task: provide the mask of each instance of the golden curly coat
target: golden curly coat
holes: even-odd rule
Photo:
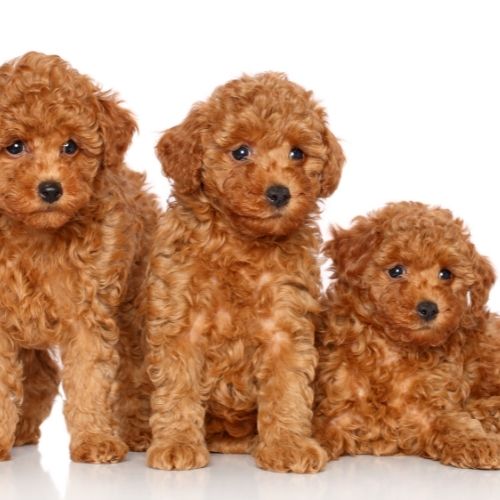
[[[459,467],[500,469],[500,321],[486,310],[487,295],[494,281],[494,272],[488,260],[478,254],[460,220],[454,219],[449,211],[417,203],[405,202],[390,205],[365,217],[358,217],[350,230],[334,229],[332,240],[325,247],[326,254],[333,259],[334,281],[329,287],[325,304],[324,324],[318,340],[320,359],[316,384],[315,435],[333,460],[342,454],[419,455]]]
[[[0,67],[0,279],[2,286],[0,299],[0,459],[9,459],[11,446],[38,442],[40,424],[49,412],[58,387],[59,369],[49,350],[60,345],[63,365],[62,378],[66,396],[65,413],[71,439],[71,456],[75,461],[112,462],[120,460],[127,452],[127,443],[134,449],[144,449],[148,445],[147,400],[143,399],[140,334],[140,317],[136,312],[137,292],[143,282],[150,236],[155,230],[157,211],[155,199],[143,190],[144,176],[127,169],[122,160],[136,128],[133,116],[121,107],[113,94],[103,92],[88,78],[79,74],[60,58],[32,52]]]
[[[315,221],[318,197],[329,196],[338,184],[344,159],[340,146],[327,127],[323,110],[313,101],[311,94],[278,73],[266,73],[255,77],[245,76],[218,88],[208,101],[195,105],[183,123],[165,132],[156,148],[165,172],[173,181],[173,197],[161,221],[154,246],[149,284],[148,370],[155,387],[152,399],[152,420],[153,443],[147,454],[149,466],[165,469],[185,469],[206,466],[209,451],[253,454],[260,467],[281,471],[313,472],[322,468],[327,456],[311,435],[313,393],[311,386],[317,361],[314,345],[313,317],[318,313],[320,285],[317,256],[320,237]]]

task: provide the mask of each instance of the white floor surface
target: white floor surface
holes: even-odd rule
[[[480,471],[455,469],[429,460],[410,457],[346,457],[329,464],[324,472],[314,475],[282,474],[263,471],[257,468],[250,456],[212,454],[208,468],[193,471],[177,472],[157,471],[146,467],[144,453],[130,453],[124,463],[113,465],[91,465],[70,463],[68,451],[68,439],[62,414],[62,401],[58,399],[50,417],[44,424],[40,445],[14,448],[12,461],[0,463],[0,500],[145,500],[149,499],[184,500],[258,500],[262,499],[283,500],[313,500],[317,499],[340,500],[376,499],[393,500],[463,500],[500,500],[500,471]]]

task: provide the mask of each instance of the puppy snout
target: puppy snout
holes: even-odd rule
[[[286,186],[278,185],[273,185],[268,188],[266,192],[266,198],[270,204],[277,208],[279,208],[287,205],[291,197],[290,191]]]
[[[416,309],[419,317],[425,321],[432,321],[438,315],[439,311],[437,304],[431,301],[423,301],[418,304]]]
[[[57,201],[61,197],[63,193],[62,185],[58,182],[54,181],[43,181],[38,186],[38,194],[42,200],[48,203],[53,203]]]

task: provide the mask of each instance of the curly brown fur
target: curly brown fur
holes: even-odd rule
[[[156,227],[157,209],[154,198],[143,190],[144,176],[131,171],[123,163],[123,157],[136,128],[133,116],[121,107],[113,94],[103,92],[88,78],[79,74],[60,58],[32,52],[0,67],[0,279],[3,285],[0,298],[0,458],[8,459],[12,445],[38,441],[40,423],[49,412],[59,381],[59,369],[48,351],[54,346],[60,346],[63,364],[62,379],[67,398],[65,413],[71,438],[71,456],[75,461],[98,462],[116,462],[125,455],[128,446],[119,435],[120,429],[130,446],[146,448],[144,422],[148,416],[132,420],[130,406],[144,411],[142,381],[125,387],[122,383],[140,379],[136,360],[122,357],[118,380],[116,376],[120,363],[119,352],[137,352],[140,318],[135,312],[137,291],[144,278],[149,236]],[[55,199],[40,186],[44,181],[60,191]]]
[[[366,217],[358,217],[350,230],[334,229],[333,240],[325,245],[326,254],[333,259],[334,280],[328,290],[325,305],[324,327],[319,336],[320,361],[317,376],[314,433],[333,459],[343,454],[366,454],[387,455],[400,453],[428,457],[459,467],[492,469],[500,467],[500,322],[486,310],[487,295],[494,281],[494,272],[488,261],[477,253],[462,222],[446,210],[409,202],[390,205]],[[432,301],[437,307],[435,318],[421,305]]]
[[[218,88],[207,102],[196,105],[182,124],[167,131],[156,148],[166,174],[173,180],[173,198],[159,226],[152,258],[149,291],[149,373],[155,387],[152,399],[153,442],[148,454],[149,466],[165,469],[188,469],[207,465],[209,451],[253,454],[260,467],[280,471],[315,472],[324,466],[326,454],[311,437],[312,381],[317,360],[312,319],[319,309],[318,230],[314,221],[318,197],[327,196],[337,187],[344,158],[340,147],[326,125],[324,112],[312,99],[310,93],[275,72],[252,77],[246,76]],[[275,184],[288,187],[291,197],[286,206],[274,207],[266,197],[267,189]],[[231,153],[244,145],[248,147],[248,157],[237,161]],[[300,148],[305,155],[301,160],[289,158],[292,148]]]

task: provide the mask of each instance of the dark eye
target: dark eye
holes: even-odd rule
[[[61,149],[62,153],[71,156],[75,154],[78,150],[79,149],[77,144],[71,139],[70,139],[65,143],[64,143]]]
[[[249,147],[245,145],[241,145],[236,149],[231,152],[232,155],[235,160],[240,161],[244,160],[248,158],[250,154],[250,149]]]
[[[388,270],[388,273],[391,278],[399,278],[402,276],[406,273],[406,269],[403,265],[398,265],[393,267]]]
[[[444,268],[440,270],[439,275],[439,279],[444,280],[448,280],[452,279],[453,275],[451,271],[448,269]]]
[[[289,154],[289,158],[292,160],[303,160],[305,156],[304,152],[300,149],[295,147],[296,148],[292,148]]]
[[[7,149],[6,150],[9,154],[14,155],[18,155],[24,152],[25,150],[25,144],[21,140],[17,140],[5,148]]]

